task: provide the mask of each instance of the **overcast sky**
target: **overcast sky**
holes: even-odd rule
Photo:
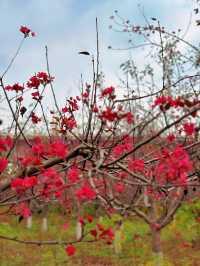
[[[36,32],[37,37],[27,39],[20,54],[12,68],[6,77],[6,81],[11,84],[14,82],[24,82],[35,72],[45,70],[45,44],[49,49],[49,56],[52,75],[56,77],[55,82],[55,88],[59,101],[63,103],[66,95],[76,95],[78,91],[78,86],[82,72],[84,80],[88,79],[91,72],[90,58],[86,56],[79,56],[77,51],[86,50],[94,54],[95,50],[95,18],[98,17],[99,28],[101,67],[106,75],[106,85],[116,85],[118,81],[119,65],[132,53],[137,58],[141,55],[128,51],[115,52],[107,49],[109,45],[119,48],[127,46],[128,37],[123,33],[117,33],[108,29],[111,22],[109,18],[117,9],[124,18],[129,19],[135,23],[142,23],[143,19],[138,9],[138,3],[143,7],[147,17],[157,17],[162,23],[170,28],[186,27],[192,10],[192,0],[84,0],[0,0],[0,8],[1,12],[0,21],[0,37],[1,41],[0,58],[0,73],[2,73],[9,61],[22,37],[19,31],[20,25],[26,25]],[[188,37],[193,38],[193,31],[191,30]]]

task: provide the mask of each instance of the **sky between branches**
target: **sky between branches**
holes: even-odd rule
[[[86,50],[95,54],[95,18],[98,17],[99,23],[100,51],[101,68],[104,72],[107,86],[118,84],[119,66],[123,61],[128,59],[130,55],[137,61],[141,60],[141,55],[136,51],[125,51],[117,52],[106,49],[110,45],[117,48],[124,48],[128,46],[128,37],[122,33],[116,33],[108,29],[111,22],[109,18],[117,9],[122,17],[129,19],[136,24],[145,23],[138,8],[138,3],[143,8],[147,17],[156,17],[160,20],[162,24],[172,29],[176,29],[180,27],[184,29],[188,23],[192,9],[192,0],[122,0],[52,0],[0,0],[0,9],[1,10],[0,21],[1,25],[0,30],[1,41],[0,58],[0,73],[2,73],[14,53],[19,42],[22,37],[18,29],[22,25],[26,25],[37,33],[37,37],[28,39],[14,65],[7,75],[6,80],[9,85],[15,82],[24,82],[33,74],[38,71],[46,70],[45,57],[45,44],[49,49],[49,56],[52,75],[56,77],[55,82],[55,90],[60,103],[64,103],[65,96],[78,94],[78,89],[80,82],[80,75],[83,74],[83,79],[88,82],[91,75],[91,61],[89,57],[85,56],[79,56],[78,51]],[[191,41],[195,38],[196,34],[195,30],[192,26],[186,38]],[[47,97],[47,105],[51,104],[51,100]]]

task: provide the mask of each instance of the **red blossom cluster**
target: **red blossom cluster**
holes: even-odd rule
[[[111,107],[107,106],[106,109],[102,110],[100,114],[99,113],[99,118],[104,121],[110,122],[114,122],[119,121],[123,119],[125,119],[128,124],[131,124],[133,121],[133,114],[130,112],[126,112],[121,109],[116,111],[114,111]]]
[[[37,91],[32,93],[31,92],[32,98],[33,99],[37,101],[41,101],[43,97],[39,92],[40,91]]]
[[[100,115],[99,114],[100,119],[110,122],[114,122],[114,121],[118,120],[118,114],[117,112],[112,110],[110,107],[106,107],[106,109],[102,111]]]
[[[78,101],[80,101],[81,100],[79,96],[74,97],[76,98],[70,97],[66,102],[66,106],[62,108],[62,113],[64,113],[61,118],[60,128],[60,132],[63,133],[67,132],[67,130],[71,130],[76,127],[77,127],[76,118],[75,120],[74,112],[78,111],[79,109]]]
[[[9,150],[12,147],[13,143],[12,139],[8,136],[6,137],[0,137],[0,153],[2,153]],[[8,164],[8,159],[4,157],[1,157],[0,160],[0,173],[1,173],[7,168]]]
[[[90,91],[91,85],[87,84],[86,83],[86,87],[85,91],[83,91],[81,95],[82,97],[82,102],[86,104],[88,104],[90,93]]]
[[[153,108],[157,106],[159,106],[162,111],[165,111],[170,109],[171,107],[178,108],[178,107],[183,108],[185,107],[190,108],[195,106],[200,103],[200,101],[196,99],[195,99],[192,101],[189,100],[179,96],[176,98],[174,100],[172,96],[161,96],[156,98],[153,105],[152,106]],[[195,112],[191,115],[194,117],[196,116],[196,112]]]
[[[79,177],[80,173],[78,167],[75,165],[74,165],[70,167],[67,173],[67,177],[70,182],[73,183],[77,183],[75,182],[79,181]]]
[[[173,182],[179,183],[183,185],[186,184],[186,181],[188,173],[192,170],[192,163],[190,160],[188,153],[180,146],[176,146],[171,153],[167,148],[163,149],[159,162],[155,170],[155,172],[156,178],[159,183],[164,184],[168,182],[174,183]]]
[[[35,113],[36,112],[31,112],[31,120],[33,124],[37,124],[37,123],[41,122],[41,118],[38,117]]]
[[[19,215],[23,217],[23,218],[27,218],[27,217],[31,216],[31,212],[30,209],[25,202],[22,202],[18,204],[15,208],[16,215]]]
[[[128,164],[128,168],[129,170],[135,172],[133,171],[143,172],[144,170],[144,160],[140,159],[129,159]]]
[[[108,97],[108,99],[113,100],[116,98],[115,93],[114,95],[115,92],[115,88],[111,86],[112,87],[108,87],[102,90],[101,95],[101,97]]]
[[[119,144],[116,144],[112,151],[113,158],[114,157],[116,158],[122,155],[126,152],[130,151],[133,147],[133,138],[129,136],[128,137],[127,135],[123,137]]]
[[[41,157],[45,155],[51,157],[55,157],[64,158],[66,157],[68,153],[68,149],[66,145],[59,139],[55,139],[55,140],[49,143],[45,144],[43,143],[41,138],[39,137],[35,137],[33,140],[34,143],[33,144],[31,148],[34,155],[38,156],[36,157]]]
[[[6,151],[10,148],[12,147],[13,143],[13,141],[11,137],[9,136],[5,137],[0,137],[0,152],[2,152]]]
[[[101,224],[97,224],[97,227],[100,232],[101,232],[98,237],[100,239],[104,239],[102,240],[106,241],[107,244],[112,244],[112,242],[114,239],[114,233],[112,228],[110,227],[107,229],[104,228]]]
[[[47,198],[54,195],[56,198],[60,198],[62,196],[64,187],[64,183],[63,180],[57,170],[53,168],[49,168],[47,169],[42,171],[40,179],[40,184],[43,184],[43,188],[41,189],[41,193]]]
[[[5,90],[10,91],[14,91],[18,93],[19,92],[21,92],[25,89],[24,86],[20,85],[17,83],[11,86],[12,85],[9,85],[5,86]]]
[[[192,123],[185,123],[184,125],[183,123],[184,132],[185,132],[187,136],[189,136],[193,135],[194,132],[195,134],[195,125]]]
[[[102,225],[98,223],[97,223],[94,228],[90,229],[89,233],[96,241],[101,240],[105,241],[105,243],[109,245],[112,244],[112,243],[114,239],[114,233],[112,227],[106,228]],[[79,218],[79,221],[83,229],[86,226],[87,222],[92,223],[93,221],[93,217],[90,215],[86,215],[85,219],[82,217]],[[72,256],[75,255],[76,251],[76,247],[74,245],[70,244],[66,246],[65,250],[68,256]]]
[[[76,192],[76,194],[75,192],[77,198],[79,198],[77,199],[81,201],[86,200],[94,200],[96,198],[96,194],[95,192],[87,182],[85,182]]]
[[[0,173],[1,173],[6,169],[8,164],[8,160],[5,158],[0,158]]]
[[[35,176],[29,176],[31,177],[26,177],[22,179],[23,178],[16,178],[13,180],[12,180],[11,184],[11,188],[16,190],[16,192],[20,194],[21,193],[23,193],[28,189],[32,188],[37,185],[38,181],[37,182],[37,177]]]
[[[37,36],[36,35],[35,32],[31,31],[31,29],[29,29],[29,28],[25,26],[21,26],[19,30],[20,30],[21,33],[23,33],[25,38],[31,35],[33,37]]]
[[[50,144],[50,147],[48,153],[50,156],[55,157],[65,158],[67,155],[68,154],[68,150],[65,144],[61,142],[63,141],[60,140],[55,140],[54,142]]]
[[[43,142],[41,137],[36,137],[32,140],[32,144],[31,151],[32,151],[31,155],[29,154],[25,154],[24,157],[20,157],[19,159],[21,164],[23,167],[34,166],[38,166],[41,164],[41,160],[44,156],[49,157],[53,157],[64,158],[67,156],[68,152],[68,148],[60,139],[56,139],[50,142],[45,143]]]
[[[63,117],[61,121],[61,127],[60,131],[61,133],[65,133],[66,131],[71,130],[77,127],[77,124],[75,119],[72,115],[71,117]]]
[[[117,182],[114,187],[115,191],[119,193],[121,193],[125,191],[125,184],[122,182]]]
[[[38,72],[38,73],[30,78],[27,83],[27,86],[28,88],[39,89],[37,88],[41,85],[45,86],[49,83],[54,80],[54,77],[49,76],[47,73],[43,72]]]

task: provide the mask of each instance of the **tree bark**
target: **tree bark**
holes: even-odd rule
[[[155,266],[163,266],[163,255],[161,243],[160,232],[162,231],[153,228],[151,229],[152,237],[152,249],[155,260]]]
[[[32,227],[32,216],[29,216],[26,220],[26,227],[27,229],[31,229]]]
[[[42,220],[42,225],[41,229],[42,227],[42,232],[47,232],[48,230],[48,221],[47,217],[43,217]]]

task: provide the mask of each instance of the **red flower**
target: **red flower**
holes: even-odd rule
[[[5,158],[0,158],[0,173],[2,173],[6,168],[8,164],[8,160]]]
[[[38,72],[37,74],[37,78],[39,78],[41,83],[44,85],[45,85],[54,80],[54,77],[50,77],[47,73],[43,72]]]
[[[24,34],[25,36],[29,36],[27,35],[32,31],[30,29],[25,26],[21,26],[20,28],[20,32]]]
[[[71,166],[73,167],[69,168],[67,176],[70,182],[75,183],[79,180],[79,171],[77,167],[78,166]]]
[[[72,245],[68,245],[65,250],[68,256],[73,256],[76,252],[76,248],[71,244]]]
[[[45,145],[43,143],[39,142],[40,143],[36,142],[38,143],[34,143],[31,148],[33,153],[34,154],[38,156],[40,156],[44,154],[45,149]]]
[[[103,90],[101,94],[102,97],[108,96],[110,99],[114,99],[115,98],[114,91],[115,93],[115,88],[111,86],[112,87],[108,87]]]
[[[154,102],[153,108],[154,107],[158,105],[164,105],[162,104],[166,103],[166,97],[164,96],[159,96],[161,97],[157,97],[155,101]]]
[[[102,232],[99,237],[106,240],[112,241],[114,238],[114,233],[112,228],[111,227],[107,229]]]
[[[31,188],[35,186],[36,184],[37,186],[37,177],[36,176],[32,176],[30,177],[26,177],[24,180],[24,187],[27,188]]]
[[[119,183],[115,184],[115,191],[119,193],[120,193],[124,192],[125,188],[124,184],[121,182],[117,182]]]
[[[129,170],[134,171],[140,171],[140,172],[144,170],[144,161],[139,159],[134,159],[136,160],[130,160],[128,164],[128,166]]]
[[[118,119],[118,117],[117,112],[111,111],[113,110],[109,107],[107,107],[106,110],[102,111],[102,114],[100,116],[101,119],[106,120],[110,122],[112,122],[117,119]]]
[[[200,223],[200,217],[198,217],[197,216],[196,221]]]
[[[94,105],[92,110],[94,113],[98,113],[98,111],[99,111],[97,106],[95,105]]]
[[[191,162],[188,154],[182,147],[178,146],[176,146],[173,151],[173,152],[170,153],[167,149],[163,149],[161,157],[159,162],[155,169],[155,175],[158,181],[164,183],[168,181],[173,182],[177,181],[181,183],[181,184],[185,184],[186,182],[186,177],[188,173],[192,170],[192,162]]]
[[[36,185],[37,185],[37,178],[36,176],[32,176],[30,177],[25,177],[24,179],[20,178],[16,178],[12,180],[11,185],[11,187],[17,191],[19,193],[24,192],[24,191],[33,187]]]
[[[77,125],[76,120],[72,117],[66,118],[66,117],[62,119],[62,124],[61,122],[62,130],[64,131],[68,129],[72,129],[76,127],[77,127]]]
[[[6,151],[8,148],[11,148],[13,143],[11,138],[8,136],[5,138],[0,138],[0,152]]]
[[[113,153],[114,157],[118,157],[122,155],[124,153],[130,150],[132,147],[131,143],[127,141],[127,142],[123,144],[119,144],[114,147],[113,149]]]
[[[195,127],[193,123],[186,123],[182,126],[184,127],[184,132],[185,130],[186,135],[190,136],[191,135],[195,132]]]
[[[36,124],[42,120],[36,115],[35,114],[33,111],[31,114],[31,119],[33,124]]]
[[[167,137],[167,139],[169,142],[173,142],[175,139],[176,138],[174,134],[169,134]]]
[[[84,217],[79,217],[79,222],[83,228],[85,226],[85,222],[83,218]]]
[[[25,218],[29,217],[31,214],[31,212],[29,208],[28,208],[26,203],[23,202],[21,203],[17,206],[15,210],[16,210],[16,214],[21,215]]]
[[[93,191],[89,184],[85,183],[80,189],[76,191],[76,195],[79,200],[92,200],[96,198],[96,194],[95,191]]]
[[[31,31],[28,27],[24,26],[21,26],[19,30],[20,30],[21,33],[23,33],[25,38],[31,35],[33,37],[37,36],[36,35],[36,33]]]
[[[40,84],[40,79],[36,76],[32,76],[27,83],[27,87],[30,88],[38,88]]]
[[[89,97],[89,91],[87,89],[84,93],[83,91],[82,97],[86,99],[85,100]]]
[[[27,217],[31,216],[31,212],[29,208],[28,207],[24,207],[26,208],[23,208],[22,214],[24,218],[29,218]]]
[[[126,120],[128,124],[131,124],[133,121],[133,114],[131,112],[127,112],[129,113],[126,113]]]
[[[97,223],[96,226],[98,229],[98,230],[103,231],[104,231],[104,229],[103,225]]]
[[[53,142],[50,146],[50,152],[49,150],[50,155],[57,156],[55,157],[65,158],[68,152],[68,150],[65,144],[60,141],[61,140],[57,140]]]
[[[90,233],[95,239],[97,236],[97,230],[95,229],[91,229],[90,232]]]
[[[93,216],[89,215],[87,215],[87,219],[89,223],[92,223],[93,221]]]
[[[35,91],[37,92],[33,92],[31,95],[34,97],[39,97],[40,95],[39,91]]]
[[[24,87],[22,86],[17,83],[12,86],[12,90],[17,92],[25,90],[24,89]]]
[[[24,87],[20,85],[17,83],[12,86],[10,85],[5,86],[5,90],[9,91],[9,90],[17,92],[25,90],[24,89]]]
[[[21,96],[17,98],[16,101],[21,102],[23,101],[23,97]]]
[[[11,85],[7,85],[7,87],[6,85],[4,89],[8,91],[12,90],[12,86]]]
[[[62,112],[65,113],[67,113],[69,111],[67,107],[63,107],[65,108],[62,108]]]

